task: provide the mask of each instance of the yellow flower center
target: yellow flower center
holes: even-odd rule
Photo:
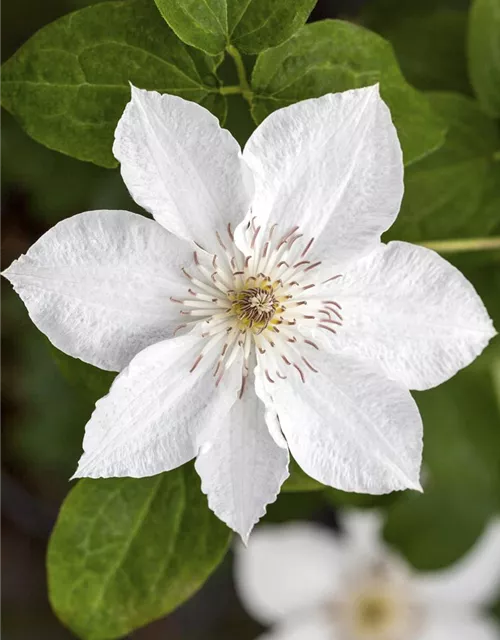
[[[395,604],[390,597],[385,595],[365,594],[358,599],[356,609],[356,613],[358,632],[360,637],[377,637],[391,627],[395,616]]]
[[[232,305],[232,311],[243,328],[250,329],[256,333],[261,333],[269,324],[280,309],[280,304],[271,285],[263,284],[257,286],[252,286],[244,288],[237,292],[230,292],[228,295]]]

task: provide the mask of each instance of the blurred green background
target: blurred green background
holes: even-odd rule
[[[96,399],[107,390],[87,384],[84,378],[68,381],[47,340],[32,324],[23,305],[7,283],[2,281],[2,344],[3,356],[2,401],[3,426],[2,437],[3,609],[2,632],[5,640],[62,639],[74,637],[54,617],[48,603],[44,569],[46,544],[60,505],[70,486],[68,481],[80,454],[83,431]],[[381,502],[390,509],[386,534],[418,567],[431,569],[456,559],[474,541],[489,516],[500,508],[500,348],[498,339],[472,367],[439,389],[417,396],[425,422],[427,491],[425,499],[413,494],[390,497]],[[106,170],[48,150],[27,136],[9,114],[2,112],[2,268],[6,267],[56,222],[81,211],[104,208],[137,210],[122,184],[118,170]],[[405,76],[418,88],[471,93],[465,62],[465,33],[468,1],[444,2],[400,2],[400,11],[393,2],[319,0],[310,20],[339,16],[361,21],[392,40]],[[242,610],[232,589],[230,557],[196,596],[167,619],[132,634],[133,639],[254,638],[259,629]],[[2,8],[2,56],[5,60],[39,28],[66,13],[92,3],[84,0],[4,0]],[[335,509],[345,503],[371,507],[377,500],[330,492],[284,493],[269,510],[268,519],[313,518],[335,527]],[[491,253],[451,257],[474,283],[500,327],[500,255]],[[233,97],[230,103],[227,126],[242,143],[253,127],[241,98]],[[500,212],[496,213],[496,231],[500,230]]]

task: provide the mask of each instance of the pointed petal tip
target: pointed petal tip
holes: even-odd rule
[[[80,473],[79,472],[79,466],[75,471],[73,475],[68,479],[68,482],[79,479],[82,477]]]
[[[366,89],[370,89],[373,93],[380,94],[380,84],[381,83],[377,82],[372,85],[368,85],[366,88]]]
[[[11,271],[13,271],[13,267],[24,257],[25,257],[25,254],[21,254],[17,259],[13,260],[11,264],[3,270],[0,273],[0,275],[7,279],[7,280],[13,284],[13,280],[12,276],[13,276],[17,275]]]
[[[129,83],[131,91],[131,99],[138,99],[143,93],[147,92],[147,90],[139,88],[129,81]]]
[[[238,532],[237,532],[244,547],[246,550],[248,547],[249,539],[251,531],[251,529],[249,532],[245,534]]]
[[[411,483],[408,488],[411,490],[413,490],[423,494],[424,492],[424,490],[420,482],[421,481],[418,481],[414,483]]]

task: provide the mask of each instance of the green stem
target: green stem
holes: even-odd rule
[[[240,94],[244,93],[240,85],[231,85],[229,86],[221,86],[218,90],[220,94],[225,95]]]
[[[239,91],[231,91],[228,93],[241,93],[251,106],[253,94],[247,79],[246,70],[240,53],[237,48],[229,44],[226,48],[227,53],[232,57],[235,64],[239,82]],[[227,90],[232,87],[226,87]]]
[[[459,253],[500,249],[500,237],[491,237],[489,238],[472,238],[449,240],[425,242],[419,244],[440,253]]]

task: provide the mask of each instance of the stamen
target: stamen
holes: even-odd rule
[[[255,231],[250,244],[251,249],[254,249],[256,240],[261,228],[260,225]]]
[[[307,359],[303,356],[302,355],[302,359],[307,366],[308,366],[310,370],[317,373],[319,371],[313,367]]]
[[[189,372],[192,373],[197,367],[201,360],[203,356],[203,354],[200,354],[196,359],[194,363]]]
[[[191,366],[190,372],[195,371],[203,357],[216,345],[220,351],[213,364],[213,376],[217,387],[227,371],[241,355],[241,384],[238,398],[242,397],[246,388],[253,350],[268,382],[287,379],[283,364],[296,370],[302,381],[306,382],[305,370],[319,372],[304,353],[305,344],[319,351],[319,345],[300,334],[302,329],[320,328],[336,334],[336,327],[342,327],[341,306],[335,300],[319,300],[314,288],[342,277],[340,273],[324,281],[311,273],[323,263],[305,258],[313,246],[314,238],[304,239],[296,225],[280,237],[276,222],[268,227],[259,225],[255,215],[247,225],[244,233],[250,248],[248,255],[242,255],[234,243],[234,235],[230,222],[221,233],[214,231],[223,253],[208,255],[193,251],[193,265],[189,272],[183,267],[182,272],[190,282],[185,297],[170,297],[171,302],[182,306],[180,314],[191,317],[190,321],[179,325],[172,335],[194,323],[201,329],[201,336],[207,341]]]
[[[305,377],[303,372],[297,364],[295,364],[293,365],[298,372],[300,376],[303,383],[305,383]]]
[[[311,341],[307,339],[303,342],[313,347],[318,350],[320,350],[319,349],[318,345]]]
[[[337,279],[342,277],[342,274],[338,274],[338,275],[332,277],[322,282],[322,284],[325,284],[329,282]]]
[[[218,231],[216,231],[216,236],[219,243],[224,251],[227,251],[227,248],[222,240],[220,235]]]
[[[317,267],[323,263],[320,261],[319,261],[315,263],[306,268],[304,271],[307,272],[311,270],[316,268]]]
[[[332,328],[327,326],[325,326],[322,324],[318,324],[318,327],[329,331],[334,334],[338,333]]]
[[[175,337],[176,333],[180,330],[188,326],[186,323],[185,323],[176,327],[173,332],[172,336]]]
[[[269,382],[273,384],[276,382],[271,378],[271,377],[267,369],[265,371],[265,375]]]
[[[301,255],[301,257],[304,257],[310,248],[314,240],[314,236],[313,238],[311,238],[303,251]]]

